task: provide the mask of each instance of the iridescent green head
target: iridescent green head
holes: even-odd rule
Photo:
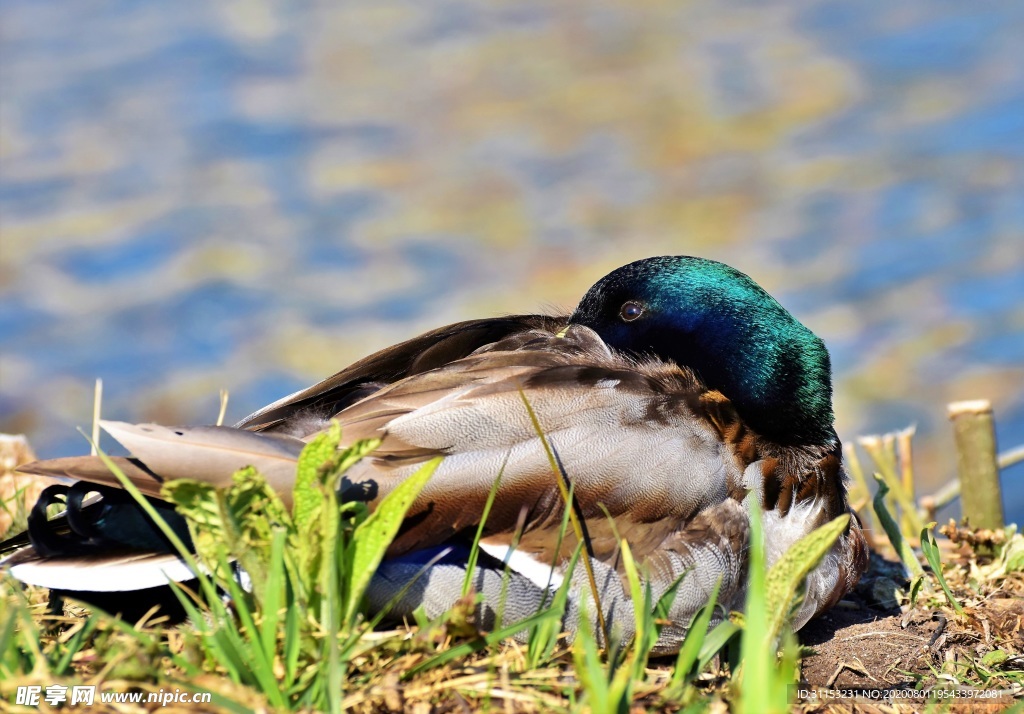
[[[637,355],[652,355],[692,368],[706,384],[727,396],[748,425],[763,436],[783,444],[826,444],[834,440],[830,358],[824,343],[749,277],[723,263],[689,256],[668,256],[640,260],[613,271],[598,282],[583,298],[570,321],[593,328],[611,348]]]

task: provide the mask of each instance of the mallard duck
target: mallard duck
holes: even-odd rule
[[[471,542],[496,476],[503,471],[495,502],[485,525],[474,582],[482,596],[479,615],[485,626],[494,625],[499,611],[508,624],[536,611],[566,577],[571,580],[566,629],[575,632],[589,587],[580,570],[566,572],[576,543],[571,533],[558,540],[564,503],[521,394],[526,396],[574,488],[606,619],[629,633],[634,618],[623,580],[619,538],[626,539],[656,598],[684,573],[656,650],[671,653],[718,581],[725,611],[743,607],[750,526],[746,498],[761,505],[768,563],[773,563],[799,538],[848,510],[841,447],[833,426],[830,359],[825,344],[749,277],[723,263],[678,255],[640,260],[615,270],[594,284],[568,318],[532,315],[456,323],[371,355],[323,382],[262,409],[233,427],[171,428],[108,423],[105,428],[135,455],[120,462],[144,492],[159,498],[161,479],[184,477],[225,484],[236,469],[254,462],[287,499],[296,456],[307,441],[337,419],[345,442],[380,436],[381,446],[349,471],[343,496],[375,504],[430,457],[446,457],[412,507],[368,591],[371,608],[398,600],[390,615],[404,618],[421,605],[433,617],[453,606],[461,592]],[[92,456],[35,463],[28,471],[85,479],[91,484],[57,488],[32,515],[28,546],[6,560],[14,576],[26,582],[69,591],[136,590],[192,576],[115,488],[116,482]],[[855,519],[809,578],[793,625],[798,628],[849,592],[866,566],[866,544]],[[85,517],[82,497],[102,484],[104,514]],[[45,505],[63,488],[68,515],[58,522],[46,520]],[[503,608],[499,608],[502,566],[507,562],[512,574]]]

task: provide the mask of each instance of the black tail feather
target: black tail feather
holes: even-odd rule
[[[44,557],[61,557],[86,555],[115,547],[158,553],[174,553],[174,547],[163,533],[128,493],[122,490],[80,481],[72,486],[54,485],[44,490],[28,517],[28,538],[35,551]],[[148,498],[148,500],[181,540],[191,549],[192,543],[185,519],[176,512],[171,504],[158,499]],[[66,509],[63,516],[49,520],[46,510],[55,503],[62,503]],[[99,493],[99,499],[86,499],[91,493]]]

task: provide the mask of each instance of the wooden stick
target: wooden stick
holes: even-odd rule
[[[974,400],[948,404],[948,413],[953,425],[958,455],[958,467],[963,513],[972,528],[1002,529],[1004,525],[1004,519],[997,459],[992,406],[988,400]]]
[[[998,465],[1000,469],[1005,469],[1022,461],[1024,461],[1024,446],[1020,446],[1004,452],[998,456]]]

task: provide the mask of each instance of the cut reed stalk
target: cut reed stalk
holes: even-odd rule
[[[958,472],[963,513],[972,528],[1000,529],[1004,527],[1004,518],[1000,485],[992,407],[988,400],[972,400],[948,404],[948,414],[953,426],[958,458]]]

